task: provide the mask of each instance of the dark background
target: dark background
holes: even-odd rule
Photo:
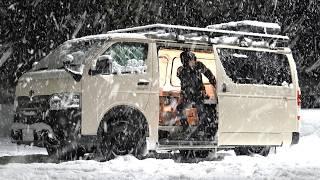
[[[254,20],[279,23],[282,28],[281,34],[288,35],[291,39],[290,46],[297,64],[300,83],[302,90],[302,108],[309,108],[320,107],[320,85],[319,81],[320,69],[319,51],[320,43],[320,4],[315,0],[260,0],[254,1],[244,0],[240,1],[228,0],[214,0],[210,1],[196,0],[165,0],[161,1],[121,0],[15,0],[0,0],[0,61],[6,59],[0,68],[0,103],[13,103],[14,87],[19,77],[30,69],[33,62],[43,57],[60,44],[66,40],[87,35],[105,33],[110,30],[156,23],[174,24],[203,27],[212,24],[243,20]]]

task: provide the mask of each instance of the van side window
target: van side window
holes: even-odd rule
[[[138,74],[145,73],[147,69],[146,61],[148,52],[148,44],[144,43],[130,42],[119,42],[114,44],[102,55],[110,55],[112,58],[112,73],[115,74]]]
[[[289,63],[286,55],[270,52],[254,51],[234,49],[218,49],[218,53],[227,75],[231,78],[233,82],[241,84],[259,84],[279,86],[287,86],[292,83],[291,73]]]

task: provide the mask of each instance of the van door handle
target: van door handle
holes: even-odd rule
[[[227,87],[226,83],[223,83],[222,86],[222,92],[229,92],[227,91]]]
[[[142,79],[140,79],[137,84],[139,86],[145,86],[149,85],[150,82],[146,80]]]

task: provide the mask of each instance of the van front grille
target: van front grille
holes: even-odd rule
[[[50,95],[38,95],[40,96],[35,96],[31,98],[27,96],[20,96],[17,98],[18,104],[17,110],[20,109],[30,109],[45,110],[49,109],[49,103]]]

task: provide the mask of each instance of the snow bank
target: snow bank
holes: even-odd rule
[[[47,155],[46,149],[33,146],[25,145],[19,145],[12,143],[10,139],[8,138],[0,138],[0,157],[5,156],[16,156],[25,155],[38,154],[42,154]],[[1,179],[1,175],[0,177]]]
[[[311,109],[306,109],[301,111],[301,128],[300,133],[301,131],[301,136],[305,136],[312,135],[319,137],[320,137],[320,108],[319,110]]]
[[[81,160],[77,161],[64,162],[59,164],[49,163],[33,163],[29,164],[11,163],[4,165],[0,165],[0,179],[137,179],[141,180],[148,179],[320,179],[320,157],[318,154],[320,151],[320,136],[318,128],[320,127],[320,110],[302,110],[301,140],[299,144],[291,147],[286,147],[278,148],[276,154],[272,153],[267,157],[257,156],[235,156],[234,151],[220,151],[219,154],[224,156],[223,161],[205,161],[197,163],[180,163],[171,159],[158,159],[150,158],[143,160],[139,160],[129,155],[117,158],[108,162],[86,161]],[[10,142],[0,139],[0,156],[28,153],[41,153],[45,154],[45,150],[33,147],[10,145]]]

